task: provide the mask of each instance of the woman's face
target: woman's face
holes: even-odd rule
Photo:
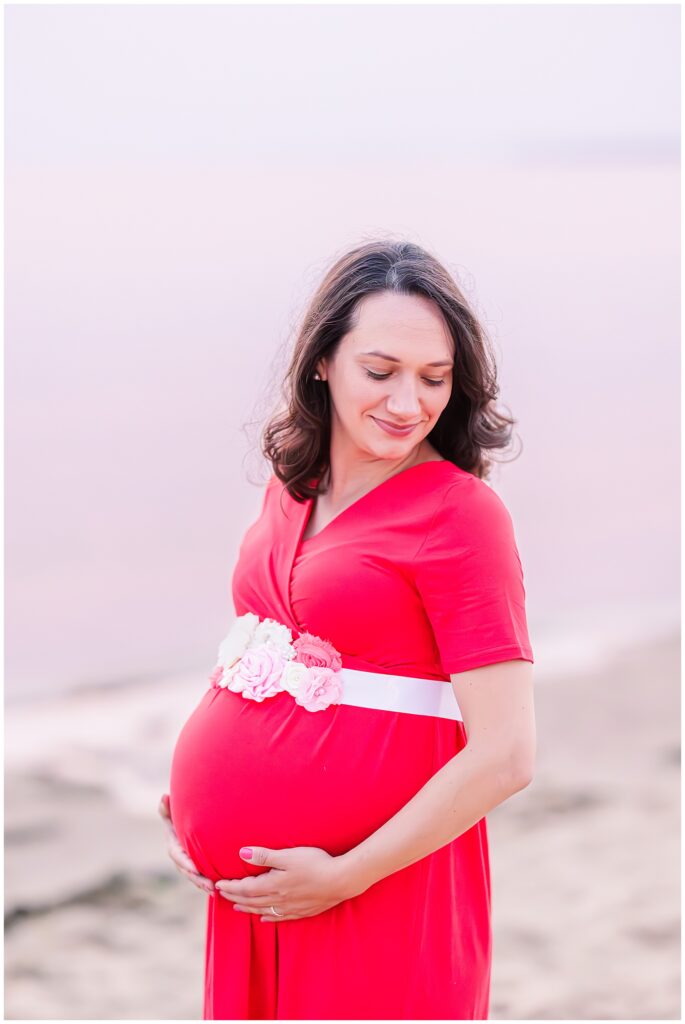
[[[365,296],[358,308],[358,325],[343,337],[333,358],[318,362],[317,370],[328,382],[332,408],[332,444],[343,442],[372,457],[395,459],[406,457],[430,433],[448,402],[452,390],[453,341],[439,308],[430,300],[420,296],[381,292]],[[384,429],[384,423],[410,428],[402,433]]]

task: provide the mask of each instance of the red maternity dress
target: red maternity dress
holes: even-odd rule
[[[334,643],[346,668],[447,680],[452,673],[511,659],[534,661],[527,631],[523,577],[510,514],[491,486],[449,462],[436,460],[417,464],[393,475],[345,509],[318,534],[301,541],[313,502],[296,503],[274,475],[267,484],[261,512],[244,536],[231,585],[236,615],[252,612],[288,625],[294,637],[307,630]],[[486,819],[482,818],[462,835],[421,860],[382,879],[361,894],[315,916],[276,923],[259,921],[259,914],[234,912],[232,901],[208,895],[203,1019],[488,1019],[491,956],[491,898]],[[337,704],[314,713],[296,704],[287,692],[257,702],[225,688],[209,687],[182,730],[172,757],[170,788],[171,815],[180,840],[201,873],[215,880],[264,873],[239,857],[239,847],[252,844],[268,847],[317,846],[336,856],[359,844],[404,806],[467,741],[462,722],[422,715]]]

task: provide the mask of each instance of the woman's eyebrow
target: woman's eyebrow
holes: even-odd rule
[[[361,355],[372,356],[376,356],[392,362],[398,363],[402,361],[395,357],[375,350],[361,353]],[[427,366],[452,366],[455,364],[450,360],[441,360],[423,364]]]

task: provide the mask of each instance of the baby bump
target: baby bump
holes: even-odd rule
[[[434,772],[434,718],[338,705],[314,713],[301,707],[285,692],[256,703],[224,688],[210,687],[181,730],[172,756],[170,778],[170,813],[180,841],[201,873],[211,878],[234,878],[258,872],[239,857],[239,847],[252,844],[277,849],[295,846],[317,846],[336,856],[361,842],[403,806]]]

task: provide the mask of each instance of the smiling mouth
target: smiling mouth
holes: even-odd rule
[[[418,423],[399,425],[393,423],[376,417],[371,417],[381,425],[397,432],[407,433],[419,425]]]

